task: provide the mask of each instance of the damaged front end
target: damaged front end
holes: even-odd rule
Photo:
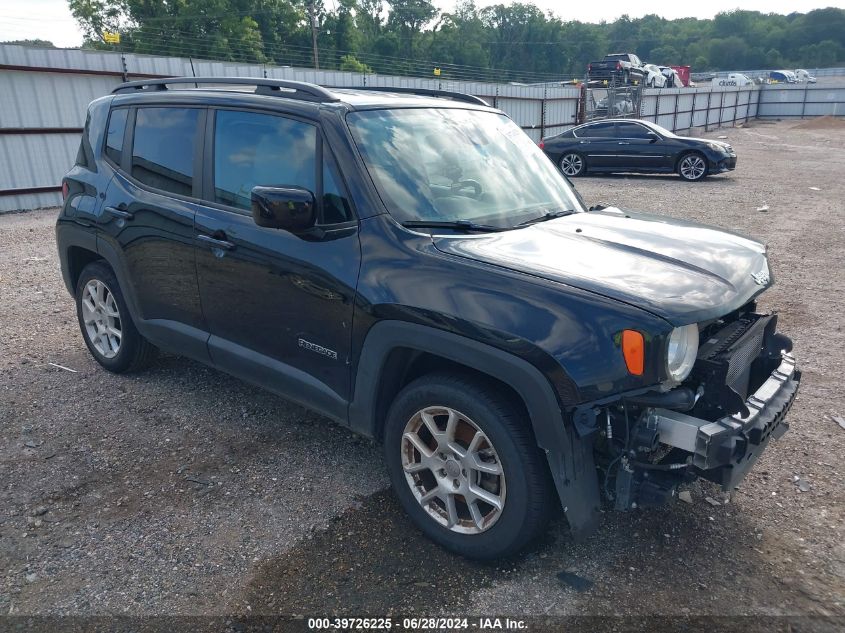
[[[604,491],[619,510],[663,503],[674,495],[678,484],[700,477],[719,483],[726,492],[735,488],[748,472],[772,438],[778,439],[789,428],[784,420],[798,391],[801,375],[791,354],[792,340],[776,331],[777,315],[755,313],[753,303],[724,318],[703,325],[700,329],[700,343],[691,374],[673,389],[624,396],[614,402],[577,412],[579,426],[589,425],[598,430],[596,460],[605,477]]]

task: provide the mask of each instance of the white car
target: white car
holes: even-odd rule
[[[642,66],[646,74],[644,78],[643,82],[646,87],[657,88],[665,88],[667,83],[667,78],[663,73],[659,67],[653,64],[646,64]]]
[[[796,69],[795,72],[796,77],[799,82],[816,83],[818,79],[814,76],[811,76],[807,70],[803,69]]]
[[[663,66],[658,66],[662,74],[666,79],[665,87],[672,88],[679,88],[684,87],[683,81],[677,71],[671,67]]]

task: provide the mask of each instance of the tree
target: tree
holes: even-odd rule
[[[442,66],[443,77],[537,81],[582,77],[588,63],[610,52],[634,52],[647,62],[672,65],[689,64],[697,71],[789,67],[817,68],[845,63],[845,10],[833,8],[781,15],[740,10],[724,12],[709,21],[690,17],[670,21],[653,14],[634,19],[624,14],[613,22],[597,24],[565,21],[528,3],[496,4],[480,8],[471,0],[459,0],[453,10],[440,13],[430,0],[268,0],[69,0],[69,6],[86,35],[88,47],[112,48],[101,40],[104,31],[120,31],[122,50],[147,53],[300,66],[312,66],[312,34],[305,6],[313,6],[321,67],[429,76],[433,66]]]
[[[651,50],[650,59],[656,63],[662,65],[664,64],[664,60],[668,60],[672,61],[680,59],[681,56],[676,48],[671,45],[662,45]]]
[[[709,64],[713,69],[720,70],[743,68],[749,67],[749,46],[744,39],[737,36],[730,36],[723,39],[711,39],[709,47]]]
[[[398,30],[405,45],[405,53],[410,60],[414,60],[414,40],[424,25],[432,20],[438,12],[430,0],[386,0],[391,9],[387,25]]]
[[[0,43],[4,44],[19,45],[36,47],[43,48],[56,48],[52,42],[46,40],[38,39],[25,39],[21,40],[13,40],[0,42]]]
[[[364,73],[372,73],[373,71],[371,67],[361,62],[352,55],[345,55],[340,58],[341,63],[339,69],[345,71]]]

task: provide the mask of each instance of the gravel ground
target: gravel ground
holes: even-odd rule
[[[680,502],[655,510],[605,514],[600,531],[583,543],[575,544],[559,519],[543,541],[519,559],[496,566],[477,565],[446,554],[423,539],[404,517],[390,492],[378,448],[311,413],[192,361],[165,354],[146,374],[114,377],[92,361],[79,334],[72,301],[61,282],[53,235],[55,209],[0,217],[0,482],[0,614],[299,614],[303,615],[482,614],[845,615],[845,553],[843,522],[845,431],[828,416],[845,414],[845,401],[838,381],[845,362],[843,319],[845,208],[845,129],[809,129],[795,122],[764,124],[712,132],[709,136],[727,137],[740,154],[738,171],[689,185],[673,177],[595,177],[576,181],[585,199],[698,220],[758,236],[769,243],[777,285],[762,298],[762,308],[780,310],[780,328],[794,338],[805,380],[790,417],[791,431],[771,445],[729,503],[714,505],[704,499],[726,500],[716,487],[703,483],[691,486],[692,505]],[[565,571],[588,582],[577,590],[557,576]]]

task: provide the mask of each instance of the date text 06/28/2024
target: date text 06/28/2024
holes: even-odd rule
[[[390,630],[394,628],[405,630],[437,630],[442,631],[475,630],[482,631],[505,630],[524,630],[528,627],[524,620],[519,619],[492,617],[464,618],[435,617],[381,618],[336,617],[332,618],[308,618],[307,625],[309,630]]]

